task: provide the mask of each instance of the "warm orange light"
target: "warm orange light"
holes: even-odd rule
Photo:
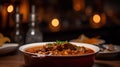
[[[51,22],[49,24],[49,28],[52,32],[56,32],[60,30],[61,25],[60,22],[58,18],[53,18]]]
[[[29,9],[29,2],[28,1],[30,0],[22,0],[20,6],[19,12],[22,14],[23,14],[23,22],[27,22],[28,21],[28,17],[30,13],[28,12],[30,12]]]
[[[54,18],[51,23],[53,27],[55,27],[59,26],[59,20],[56,18]]]
[[[79,11],[83,9],[84,9],[84,4],[85,6],[84,0],[73,0],[73,8],[75,11]]]
[[[101,18],[99,14],[95,14],[94,16],[93,14],[93,19],[94,23],[100,23],[101,19]]]
[[[76,4],[74,7],[75,10],[78,11],[82,8],[81,7],[79,4]]]
[[[103,27],[106,23],[106,17],[105,13],[94,13],[90,18],[90,24],[92,28],[98,28]]]
[[[89,7],[86,7],[85,11],[86,15],[90,16],[92,13],[92,7],[88,6]]]
[[[13,5],[9,5],[7,9],[7,10],[9,13],[13,12],[14,8]]]

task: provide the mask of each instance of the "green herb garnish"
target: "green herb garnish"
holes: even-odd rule
[[[64,41],[56,40],[56,43],[59,45],[64,45],[62,44],[68,43],[68,41]]]

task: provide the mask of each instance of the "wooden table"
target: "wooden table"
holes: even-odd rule
[[[0,56],[0,67],[25,67],[23,55],[22,55],[19,53],[15,54],[3,56]],[[120,67],[120,60],[95,60],[95,65],[94,63],[93,67]]]

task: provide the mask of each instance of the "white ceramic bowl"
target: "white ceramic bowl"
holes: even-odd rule
[[[18,48],[19,44],[15,43],[5,43],[4,45],[0,47],[0,55],[3,55],[14,51]]]

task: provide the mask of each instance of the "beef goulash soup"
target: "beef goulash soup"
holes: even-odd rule
[[[91,49],[83,46],[78,46],[70,43],[66,41],[64,42],[57,41],[53,43],[50,43],[40,46],[31,47],[26,49],[25,51],[29,53],[41,54],[46,55],[50,55],[61,56],[65,56],[78,55],[78,56],[81,55],[94,53],[95,52]]]

